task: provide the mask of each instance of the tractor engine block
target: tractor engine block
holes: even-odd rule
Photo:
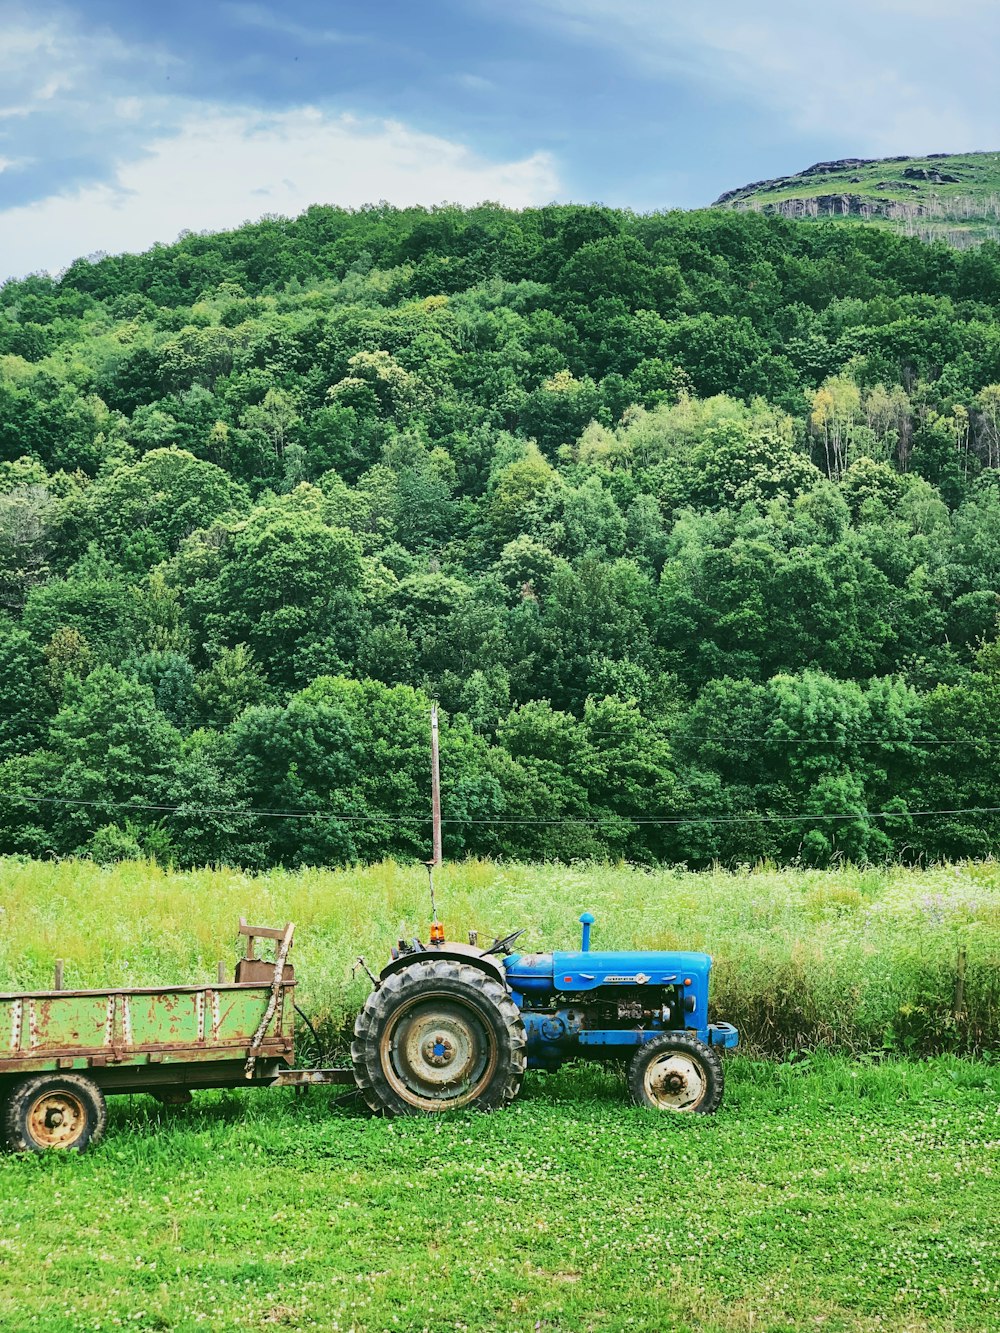
[[[589,949],[589,921],[584,917],[583,947],[579,951],[511,955],[503,959],[506,980],[516,1004],[520,1007],[527,1037],[526,1051],[528,1067],[553,1069],[571,1058],[614,1059],[667,1032],[686,1032],[707,1044],[735,1046],[738,1032],[731,1025],[708,1023],[710,956],[699,952],[663,951],[601,951]]]

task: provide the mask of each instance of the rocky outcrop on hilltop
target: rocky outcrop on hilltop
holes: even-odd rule
[[[905,169],[902,174],[907,180],[916,180],[939,184],[946,183],[960,183],[961,177],[953,174],[942,172],[936,169],[911,166]]]
[[[903,155],[881,159],[847,158],[818,162],[793,175],[753,182],[721,194],[712,206],[738,206],[740,201],[761,195],[783,193],[809,184],[816,177],[844,175],[851,172],[847,180],[853,184],[862,184],[865,178],[858,174],[859,169],[903,163],[911,163],[899,173],[900,179],[878,181],[868,187],[881,190],[919,189],[917,182],[928,184],[962,183],[962,176],[936,168],[912,164],[912,158]],[[936,153],[926,155],[922,161],[939,161],[952,155]],[[836,199],[835,194],[814,197]],[[819,216],[826,215],[821,208]]]
[[[850,157],[817,162],[795,174],[748,184],[720,195],[714,206],[797,219],[851,218],[872,221],[908,235],[941,240],[960,248],[1000,237],[1000,152],[965,154],[934,153],[917,158],[903,156],[877,159]]]
[[[871,164],[872,159],[846,158],[833,161],[816,163],[796,175],[752,182],[738,188],[724,192],[715,201],[713,206],[725,205],[760,191],[777,191],[792,188],[804,177],[832,174]]]
[[[748,199],[733,205],[741,211],[757,211],[769,215],[791,218],[858,218],[864,220],[884,219],[892,222],[906,234],[925,240],[941,240],[959,249],[979,244],[983,239],[1000,240],[1000,226],[988,226],[973,234],[960,226],[948,227],[946,221],[989,217],[1000,219],[1000,196],[987,201],[952,199],[946,208],[933,202],[904,202],[894,199],[877,199],[852,193],[826,193],[807,197],[796,197],[773,201],[757,198]]]

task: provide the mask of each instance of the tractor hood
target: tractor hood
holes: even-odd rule
[[[582,992],[602,987],[621,987],[687,985],[699,990],[706,985],[711,965],[710,955],[698,952],[652,951],[586,951],[512,955],[504,960],[507,982],[512,990],[527,995]]]

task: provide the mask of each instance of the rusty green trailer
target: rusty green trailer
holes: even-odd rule
[[[3,1136],[9,1149],[24,1151],[59,1147],[84,1148],[97,1141],[104,1129],[104,1094],[146,1092],[167,1102],[188,1101],[192,1089],[246,1086],[280,1086],[354,1082],[350,1070],[299,1070],[294,1068],[294,972],[287,960],[294,930],[252,927],[241,921],[240,932],[247,937],[246,955],[237,965],[235,981],[203,985],[0,993],[0,1095]],[[264,937],[277,942],[274,962],[255,957],[255,940]]]

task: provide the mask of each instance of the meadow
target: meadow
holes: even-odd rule
[[[712,986],[714,1014],[740,1026],[744,1051],[772,1056],[815,1047],[841,1052],[974,1053],[1000,1045],[1000,864],[990,861],[927,868],[751,869],[736,871],[643,870],[605,865],[529,865],[468,861],[446,866],[435,875],[440,914],[453,939],[475,928],[483,941],[524,926],[523,949],[578,948],[580,911],[595,912],[594,947],[705,949],[715,958]],[[178,983],[214,979],[219,958],[231,969],[240,948],[237,926],[241,914],[257,925],[296,921],[297,998],[330,1050],[343,1049],[343,1028],[367,994],[368,982],[353,968],[360,954],[377,970],[397,936],[425,935],[430,912],[424,868],[387,862],[365,868],[246,874],[230,870],[170,872],[153,863],[122,862],[104,869],[86,861],[35,862],[0,858],[0,989],[50,985],[55,957],[64,959],[66,986]],[[964,997],[956,1018],[955,987],[960,949],[965,951]]]
[[[107,1138],[87,1157],[0,1158],[0,1330],[80,1333],[119,1328],[172,1330],[291,1329],[581,1333],[763,1333],[797,1327],[836,1333],[959,1333],[993,1327],[1000,1294],[995,1201],[1000,1153],[1000,1063],[960,1054],[994,1043],[1000,942],[1000,867],[990,863],[912,870],[645,872],[610,866],[510,866],[468,861],[440,872],[437,901],[453,934],[476,927],[483,938],[525,925],[529,947],[574,947],[582,908],[596,913],[595,944],[706,947],[715,954],[715,1008],[745,1032],[745,1050],[726,1057],[726,1100],[715,1118],[659,1116],[629,1106],[621,1074],[587,1065],[527,1078],[523,1098],[506,1112],[395,1122],[370,1119],[326,1090],[201,1093],[191,1107],[168,1110],[143,1097],[111,1099]],[[0,863],[0,987],[47,986],[55,956],[64,959],[67,985],[164,982],[214,977],[218,957],[236,958],[239,914],[259,923],[298,922],[299,998],[332,1050],[366,987],[351,972],[359,952],[378,965],[392,936],[422,930],[428,914],[424,869],[388,863],[354,871],[168,873],[154,864],[8,861]],[[954,967],[960,946],[967,955],[965,1013],[954,1014]],[[918,1061],[907,1050],[944,1051]]]
[[[951,1057],[881,1063],[823,1056],[791,1064],[734,1056],[727,1060],[727,1101],[715,1118],[659,1116],[627,1106],[621,1078],[585,1066],[527,1080],[525,1098],[506,1112],[398,1122],[377,1121],[329,1104],[327,1092],[204,1094],[194,1107],[167,1113],[144,1098],[112,1100],[108,1137],[85,1158],[0,1159],[0,1329],[74,1333],[121,1328],[174,1331],[256,1329],[501,1333],[773,1333],[791,1328],[840,1333],[953,1333],[994,1328],[1000,1293],[996,1204],[1000,1155],[1000,1065]]]

